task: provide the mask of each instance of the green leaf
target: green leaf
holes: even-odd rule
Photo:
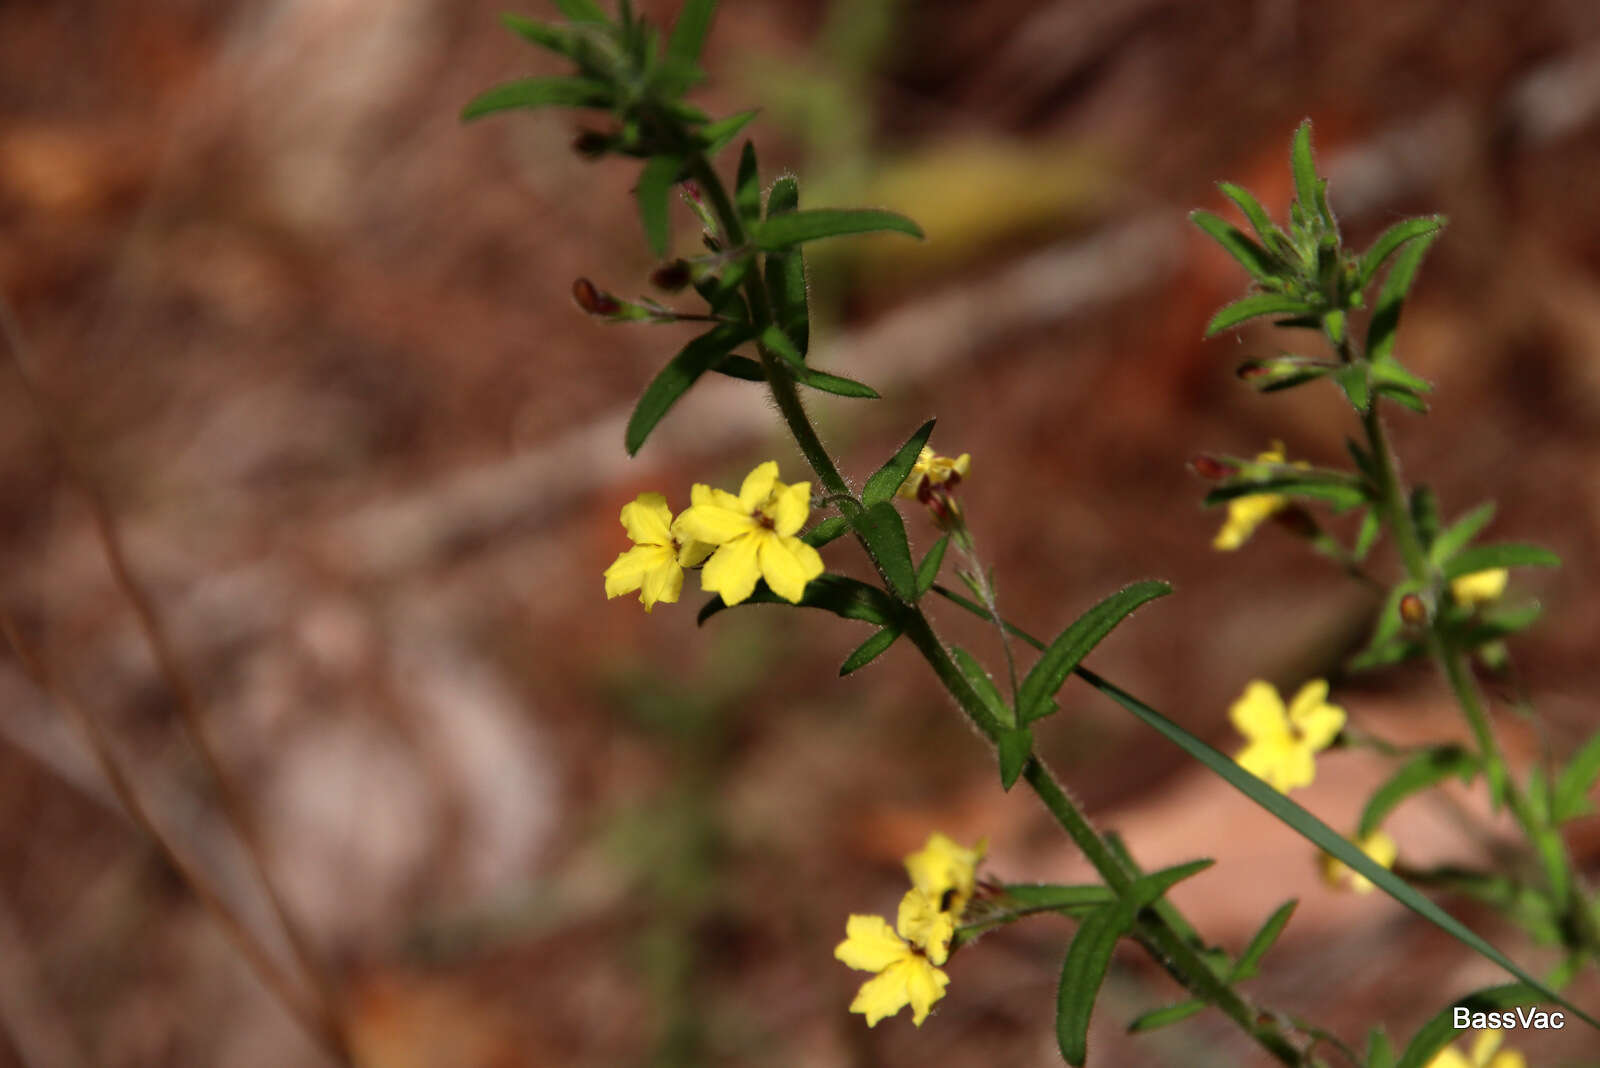
[[[1045,911],[1074,910],[1111,904],[1117,900],[1111,889],[1101,884],[1070,885],[1048,884],[1004,884],[1002,888],[1004,899],[1028,911]]]
[[[899,626],[901,609],[884,591],[861,581],[826,572],[808,584],[798,605],[828,611],[843,618],[857,620],[881,626]],[[739,604],[792,604],[771,591],[764,582],[758,583],[754,594]],[[710,618],[728,608],[719,595],[715,596],[698,611],[697,623],[702,625]]]
[[[1456,1007],[1465,1007],[1471,1012],[1484,1012],[1508,1009],[1535,1004],[1541,999],[1544,990],[1536,983],[1519,983],[1480,990],[1461,998],[1454,999],[1419,1030],[1401,1055],[1396,1068],[1425,1068],[1440,1051],[1465,1030],[1454,1027],[1454,1011]]]
[[[793,341],[798,352],[804,357],[808,351],[809,337],[809,314],[805,264],[802,249],[796,248],[789,251],[769,253],[766,257],[765,280],[772,306],[775,321]],[[798,206],[798,185],[794,176],[785,176],[778,179],[768,194],[766,211],[769,218],[794,212]]]
[[[1215,240],[1247,270],[1257,281],[1266,282],[1277,280],[1284,266],[1263,248],[1221,217],[1205,210],[1197,210],[1190,213],[1191,220]]]
[[[932,433],[936,420],[930,419],[920,426],[885,464],[870,476],[863,487],[861,498],[864,505],[870,506],[879,502],[892,499],[898,489],[905,481]]]
[[[1464,515],[1438,534],[1429,550],[1429,561],[1436,566],[1441,566],[1449,561],[1487,526],[1495,514],[1496,508],[1494,502],[1486,502]]]
[[[1336,511],[1342,511],[1368,502],[1368,495],[1363,485],[1344,472],[1308,470],[1298,471],[1262,480],[1229,481],[1210,491],[1202,502],[1208,508],[1238,497],[1267,494],[1322,500]]]
[[[1366,1068],[1394,1068],[1395,1056],[1391,1045],[1386,1035],[1381,1028],[1374,1027],[1369,1034],[1369,1039]]]
[[[747,139],[741,152],[735,187],[735,204],[738,215],[747,225],[757,220],[761,212],[761,190],[759,180],[759,171],[756,153],[753,143]]]
[[[697,64],[717,5],[715,0],[685,0],[669,36],[666,53],[669,60],[689,65]]]
[[[1238,982],[1252,978],[1258,974],[1260,962],[1271,949],[1288,923],[1298,904],[1298,900],[1290,900],[1276,910],[1257,932],[1233,967],[1229,976],[1229,982]]]
[[[1357,829],[1357,837],[1364,837],[1376,831],[1391,811],[1406,798],[1452,777],[1468,783],[1481,770],[1481,763],[1475,755],[1459,746],[1442,745],[1429,748],[1413,756],[1402,765],[1372,794],[1362,812]]]
[[[1359,562],[1364,560],[1370,552],[1382,530],[1382,519],[1376,509],[1367,509],[1363,517],[1352,552],[1354,559]]]
[[[692,340],[663,368],[646,388],[630,417],[625,436],[625,445],[630,456],[636,454],[658,422],[703,373],[717,365],[736,347],[750,340],[753,332],[744,325],[722,325]]]
[[[1033,746],[1032,732],[1028,727],[1004,729],[998,739],[998,754],[1001,779],[1003,790],[1009,792],[1022,772],[1032,754]]]
[[[1420,414],[1426,414],[1429,409],[1427,402],[1420,396],[1411,390],[1385,383],[1376,386],[1376,393]]]
[[[1374,381],[1381,387],[1393,387],[1405,392],[1420,394],[1431,392],[1433,388],[1432,383],[1408,371],[1392,354],[1370,362],[1370,366]]]
[[[1362,875],[1395,900],[1533,988],[1547,1001],[1554,1001],[1599,1031],[1600,1022],[1527,974],[1509,958],[1391,872],[1375,863],[1346,839],[1302,807],[1238,766],[1233,760],[1106,679],[1081,666],[1075,670],[1079,677],[1172,742],[1296,833]],[[936,584],[934,591],[980,617],[994,619],[982,606]],[[1039,649],[1043,643],[1012,623],[1000,621],[1011,634]]]
[[[1439,231],[1420,235],[1405,244],[1396,256],[1377,298],[1369,324],[1366,340],[1366,352],[1368,359],[1376,362],[1389,356],[1393,351],[1402,307],[1422,261]]]
[[[1059,1051],[1069,1065],[1080,1068],[1087,1058],[1087,1032],[1095,1000],[1107,973],[1116,942],[1129,931],[1139,910],[1148,906],[1174,884],[1210,866],[1211,860],[1199,860],[1137,879],[1119,902],[1101,908],[1083,920],[1070,945],[1063,965],[1058,997],[1056,1029]]]
[[[1335,373],[1333,377],[1357,413],[1366,414],[1370,405],[1370,388],[1368,367],[1363,363],[1357,362],[1345,366]]]
[[[501,13],[500,18],[502,25],[531,43],[563,56],[571,56],[573,49],[572,39],[566,31],[559,27],[546,24],[512,13]]]
[[[752,109],[709,123],[699,130],[698,135],[708,158],[715,155],[732,142],[748,123],[758,116],[760,109]]]
[[[991,678],[979,662],[965,649],[953,646],[952,654],[963,674],[996,720],[1007,727],[1013,726],[1015,722],[1014,714]]]
[[[891,502],[884,501],[867,508],[852,519],[852,525],[860,536],[896,595],[909,603],[916,599],[916,577],[902,518]]]
[[[761,251],[778,251],[806,242],[837,236],[882,231],[900,232],[921,239],[924,232],[912,221],[896,213],[869,209],[809,209],[788,212],[767,218],[752,229],[752,244]]]
[[[496,86],[478,95],[463,108],[460,119],[468,121],[496,112],[513,109],[554,107],[577,108],[609,108],[613,101],[610,88],[602,82],[584,78],[553,76],[526,78]]]
[[[1417,486],[1412,492],[1409,503],[1409,511],[1414,525],[1425,550],[1429,550],[1438,534],[1439,521],[1436,494],[1427,486]]]
[[[1147,1012],[1136,1018],[1127,1027],[1128,1033],[1141,1033],[1154,1030],[1180,1022],[1191,1017],[1206,1008],[1206,1003],[1196,999],[1190,999]]]
[[[747,357],[730,355],[716,364],[711,370],[729,377],[746,381],[765,382],[765,374],[758,362]]]
[[[1251,224],[1262,244],[1272,252],[1281,255],[1289,249],[1288,238],[1273,221],[1254,195],[1242,187],[1229,182],[1219,182],[1218,188],[1235,203]]]
[[[1443,228],[1446,221],[1444,217],[1436,215],[1407,219],[1393,225],[1383,232],[1361,259],[1358,274],[1358,287],[1363,290],[1368,286],[1384,262],[1402,246],[1414,238],[1435,233]]]
[[[1297,199],[1305,211],[1318,210],[1321,203],[1320,184],[1316,171],[1311,148],[1311,122],[1307,118],[1298,127],[1291,141],[1291,165]]]
[[[1561,823],[1582,817],[1592,812],[1594,807],[1588,796],[1600,774],[1600,732],[1597,732],[1570,760],[1557,778],[1553,788],[1551,814],[1554,822]]]
[[[1543,547],[1520,543],[1502,543],[1470,547],[1461,551],[1441,568],[1442,575],[1447,580],[1489,569],[1525,566],[1558,567],[1562,564],[1558,555]]]
[[[1312,309],[1303,299],[1280,293],[1258,293],[1247,296],[1224,307],[1215,314],[1206,327],[1204,336],[1208,338],[1250,319],[1268,315],[1299,315],[1309,313]]]
[[[919,597],[927,592],[935,582],[949,543],[949,534],[938,540],[930,549],[918,566],[917,573],[917,591]]]
[[[1099,602],[1062,631],[1040,657],[1021,684],[1017,700],[1020,723],[1024,726],[1046,714],[1053,708],[1053,697],[1087,654],[1133,611],[1149,601],[1171,592],[1171,586],[1163,582],[1147,580],[1133,584]]]
[[[682,164],[678,156],[654,156],[645,164],[635,189],[642,223],[650,249],[659,258],[666,254],[670,237],[668,212],[672,186],[676,183]]]
[[[811,546],[819,548],[838,538],[848,532],[850,528],[847,520],[841,514],[824,519],[802,536],[802,540]]]
[[[555,0],[556,6],[569,20],[576,22],[589,22],[605,24],[609,21],[602,10],[594,0]]]
[[[795,371],[795,377],[798,382],[815,389],[845,397],[863,399],[878,399],[881,395],[870,386],[852,379],[803,366]]]
[[[849,654],[839,669],[841,678],[850,674],[869,663],[888,649],[900,635],[902,631],[897,627],[891,626],[880,629]]]

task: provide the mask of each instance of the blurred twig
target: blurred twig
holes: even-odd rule
[[[211,777],[225,816],[235,831],[300,969],[317,991],[317,1006],[307,1009],[281,974],[274,980],[264,968],[276,969],[243,927],[192,867],[179,864],[178,869],[223,923],[237,931],[236,944],[273,989],[342,1064],[353,1064],[340,1023],[335,995],[301,928],[292,918],[264,860],[265,852],[253,812],[220,760],[195,687],[174,646],[152,598],[133,574],[119,533],[104,496],[77,447],[64,418],[56,412],[31,375],[32,355],[10,301],[0,292],[0,330],[25,395],[36,408],[61,455],[68,480],[87,500],[95,529],[115,581],[133,609],[175,701],[183,727]],[[143,829],[165,845],[138,800],[95,721],[73,702],[62,702],[74,714],[120,800]],[[6,635],[30,675],[49,693],[41,660],[26,656],[20,637],[7,616],[3,618]],[[178,856],[167,847],[169,858]]]

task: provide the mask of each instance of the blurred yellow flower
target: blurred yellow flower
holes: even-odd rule
[[[620,554],[604,573],[607,599],[638,590],[647,614],[657,602],[674,603],[679,598],[683,581],[683,568],[697,566],[711,551],[711,546],[691,541],[680,543],[671,532],[673,518],[663,496],[658,493],[643,493],[622,508],[619,519],[635,547]]]
[[[1495,1029],[1479,1031],[1471,1048],[1470,1057],[1464,1056],[1452,1046],[1444,1048],[1428,1063],[1427,1068],[1526,1068],[1526,1062],[1522,1054],[1509,1050],[1499,1050],[1503,1039],[1503,1031]]]
[[[970,467],[970,454],[964,453],[955,459],[935,454],[931,448],[924,446],[906,479],[896,492],[898,496],[909,499],[919,499],[924,480],[930,488],[958,482],[967,477]]]
[[[825,571],[817,550],[796,537],[810,513],[809,482],[787,485],[777,480],[778,464],[770,460],[754,469],[745,479],[737,496],[699,483],[691,489],[691,507],[680,514],[672,529],[677,538],[698,541],[717,547],[702,571],[702,589],[720,594],[726,605],[738,605],[752,594],[758,579],[764,579],[775,594],[791,602],[799,602],[808,583]]]
[[[954,922],[949,913],[939,910],[937,901],[915,887],[902,898],[894,930],[880,915],[851,915],[847,921],[847,938],[835,947],[834,957],[853,969],[878,973],[862,985],[849,1010],[863,1014],[869,1027],[911,1005],[914,1025],[920,1027],[950,981],[947,974],[936,966],[948,960],[949,944],[954,932]]]
[[[1330,854],[1323,853],[1320,858],[1322,878],[1330,886],[1338,890],[1348,884],[1350,889],[1359,894],[1371,893],[1375,885],[1367,878],[1349,868],[1346,864]],[[1397,845],[1390,836],[1380,829],[1358,840],[1350,839],[1364,854],[1385,869],[1391,868],[1397,856]]]
[[[1250,537],[1258,526],[1289,505],[1288,499],[1280,494],[1247,494],[1228,501],[1228,516],[1213,541],[1213,548],[1219,551],[1234,551],[1241,547]],[[1284,463],[1286,456],[1282,442],[1274,442],[1271,449],[1258,455],[1257,462]],[[1296,466],[1309,466],[1302,463]]]
[[[1509,574],[1506,568],[1494,568],[1459,576],[1450,582],[1450,591],[1456,602],[1464,607],[1470,608],[1497,600],[1503,594],[1508,582]]]
[[[1315,776],[1314,754],[1326,748],[1344,727],[1346,716],[1343,708],[1327,703],[1328,683],[1321,679],[1309,681],[1297,692],[1287,711],[1276,689],[1262,680],[1253,680],[1229,709],[1230,720],[1249,742],[1235,758],[1242,768],[1263,779],[1282,793],[1311,783]]]
[[[972,848],[963,847],[941,833],[934,832],[923,849],[906,857],[905,865],[913,886],[924,893],[955,919],[959,919],[975,889],[975,870],[986,849],[986,841],[981,840]]]

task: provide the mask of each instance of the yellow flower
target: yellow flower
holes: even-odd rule
[[[737,496],[702,484],[692,486],[690,508],[681,513],[673,527],[674,535],[717,547],[702,572],[702,589],[720,594],[728,606],[739,604],[751,595],[758,579],[764,579],[776,595],[798,603],[808,582],[822,574],[825,566],[816,550],[795,536],[810,515],[809,483],[787,485],[777,480],[778,464],[770,460],[754,469],[745,479]]]
[[[1282,793],[1312,783],[1315,775],[1314,753],[1326,748],[1345,725],[1345,710],[1326,702],[1328,683],[1320,679],[1307,682],[1294,697],[1287,712],[1276,689],[1262,680],[1253,680],[1229,710],[1230,720],[1249,742],[1235,758],[1242,768],[1261,778]]]
[[[939,910],[937,901],[915,887],[902,898],[894,931],[880,915],[851,915],[847,921],[847,938],[835,948],[834,957],[853,969],[878,973],[862,985],[849,1010],[863,1014],[869,1027],[911,1005],[914,1025],[920,1027],[950,981],[947,974],[936,966],[948,960],[949,944],[954,932],[954,922],[949,913]]]
[[[1364,876],[1354,871],[1331,854],[1323,853],[1320,858],[1322,877],[1329,886],[1338,889],[1346,885],[1347,880],[1350,889],[1359,894],[1371,893],[1375,885]],[[1393,839],[1382,830],[1377,830],[1359,840],[1351,839],[1365,855],[1385,869],[1391,868],[1397,856],[1397,846]]]
[[[1470,608],[1497,600],[1504,592],[1508,582],[1509,574],[1506,568],[1494,568],[1459,576],[1450,582],[1451,594],[1457,603],[1463,607]]]
[[[1479,1031],[1472,1046],[1470,1057],[1464,1056],[1453,1047],[1445,1047],[1428,1063],[1427,1068],[1526,1068],[1526,1062],[1522,1054],[1509,1050],[1499,1050],[1504,1034],[1499,1029]]]
[[[636,547],[620,554],[604,573],[606,596],[612,598],[638,590],[647,614],[659,602],[673,603],[679,599],[683,581],[683,568],[697,566],[711,550],[711,546],[691,541],[680,543],[671,532],[673,518],[663,495],[656,493],[643,493],[622,508],[619,519]]]
[[[955,919],[959,919],[975,888],[975,870],[986,849],[986,841],[981,840],[971,849],[963,847],[941,833],[935,832],[922,850],[907,857],[905,865],[913,886],[938,904]]]
[[[1228,501],[1228,514],[1223,526],[1214,538],[1213,548],[1219,551],[1234,551],[1241,547],[1250,537],[1257,527],[1289,504],[1289,499],[1280,494],[1247,494]],[[1257,462],[1283,463],[1286,459],[1283,443],[1274,441],[1272,448],[1258,455]],[[1310,466],[1299,462],[1298,467]]]
[[[970,467],[970,454],[964,453],[953,459],[948,457],[936,455],[931,448],[924,446],[906,479],[896,492],[898,496],[909,499],[917,499],[924,480],[931,487],[959,481],[967,477]]]

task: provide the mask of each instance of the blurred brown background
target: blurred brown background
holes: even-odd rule
[[[771,455],[798,481],[803,466],[752,386],[718,382],[671,415],[635,462],[620,447],[630,401],[687,333],[672,327],[607,328],[578,312],[567,292],[580,273],[625,295],[644,292],[650,266],[628,198],[634,167],[572,156],[573,116],[526,113],[462,127],[459,106],[492,81],[560,69],[497,26],[498,3],[415,0],[12,0],[0,5],[0,271],[55,417],[0,371],[0,602],[70,697],[108,724],[156,818],[265,932],[271,926],[155,660],[48,427],[65,428],[97,483],[261,828],[270,867],[338,985],[364,1065],[1050,1065],[1055,977],[1071,926],[1048,918],[995,935],[952,962],[950,993],[921,1031],[901,1015],[870,1032],[844,1010],[862,978],[831,959],[848,911],[892,912],[904,879],[897,863],[933,829],[991,842],[990,872],[1011,881],[1084,878],[1082,864],[1028,796],[1001,794],[989,759],[908,649],[845,681],[835,668],[866,632],[826,615],[749,608],[696,629],[697,591],[647,617],[632,599],[605,602],[599,573],[626,545],[617,508],[646,488],[684,505],[691,480],[728,486]],[[823,433],[859,479],[930,414],[941,451],[974,454],[967,506],[1010,616],[1044,633],[1133,578],[1169,578],[1178,594],[1145,610],[1095,653],[1093,665],[1223,748],[1236,747],[1224,710],[1248,679],[1328,675],[1357,724],[1402,740],[1460,731],[1427,669],[1338,678],[1376,605],[1278,529],[1223,557],[1184,460],[1202,450],[1248,454],[1281,437],[1293,456],[1339,463],[1352,419],[1330,389],[1257,398],[1231,376],[1239,359],[1274,351],[1267,332],[1200,342],[1210,312],[1243,290],[1243,275],[1183,221],[1227,177],[1285,208],[1288,133],[1309,114],[1337,209],[1359,245],[1406,212],[1450,215],[1401,330],[1401,355],[1438,384],[1435,414],[1392,418],[1409,475],[1435,484],[1447,516],[1490,496],[1502,506],[1492,534],[1550,544],[1567,567],[1516,576],[1515,595],[1543,599],[1547,621],[1512,647],[1520,675],[1562,752],[1595,727],[1596,548],[1600,546],[1600,9],[1586,0],[1351,2],[745,0],[719,12],[699,99],[715,114],[762,105],[753,133],[769,173],[792,167],[808,204],[883,204],[919,218],[930,238],[842,241],[813,257],[819,364],[878,385],[886,401],[814,400]],[[0,1064],[273,1066],[327,1063],[253,976],[156,850],[125,821],[70,722],[7,654],[0,658]],[[1148,866],[1210,854],[1221,862],[1177,894],[1208,937],[1237,951],[1276,903],[1303,898],[1255,993],[1357,1041],[1374,1021],[1404,1036],[1455,995],[1500,976],[1391,903],[1323,889],[1308,847],[1075,682],[1040,744],[1102,826],[1120,828]],[[1243,1065],[1257,1055],[1212,1017],[1132,1040],[1123,1025],[1176,992],[1146,958],[1126,955],[1103,992],[1090,1045],[1094,1065]],[[1417,801],[1393,822],[1407,859],[1478,861],[1488,848],[1449,807]],[[1345,753],[1298,799],[1348,827],[1383,765]],[[1567,1031],[1512,1041],[1541,1066],[1597,1064],[1595,1035]],[[1483,912],[1460,913],[1539,971],[1554,961]],[[989,634],[941,608],[944,635],[999,660]],[[1571,829],[1591,876],[1600,865],[1600,825]],[[1524,722],[1505,722],[1509,747],[1531,758],[1540,740]],[[829,566],[860,569],[849,542],[837,542]],[[907,510],[917,546],[931,527]]]

